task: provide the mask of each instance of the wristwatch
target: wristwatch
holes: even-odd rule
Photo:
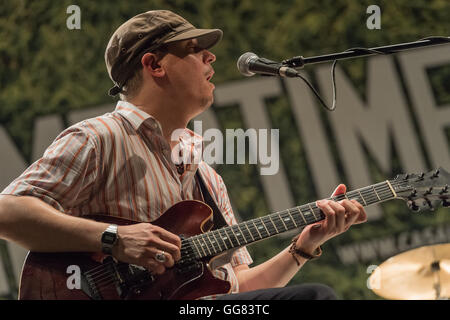
[[[108,227],[102,234],[101,240],[102,244],[102,252],[105,254],[111,255],[112,254],[112,250],[115,244],[117,243],[118,239],[118,226],[114,224],[112,224],[108,226]]]

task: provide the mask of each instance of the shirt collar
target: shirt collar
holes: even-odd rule
[[[153,131],[158,133],[162,136],[162,128],[158,120],[152,116],[137,107],[131,103],[121,100],[117,102],[115,110],[117,112],[126,118],[137,132],[145,122],[149,128]],[[185,128],[184,132],[179,138],[183,144],[186,149],[187,145],[194,146],[197,153],[199,150],[203,150],[203,140],[202,136],[187,128]]]
[[[162,133],[161,124],[152,116],[130,103],[125,101],[118,101],[116,107],[115,111],[122,115],[128,120],[136,131],[138,131],[142,125],[142,124],[147,123],[149,128],[154,131],[159,131],[157,132]]]

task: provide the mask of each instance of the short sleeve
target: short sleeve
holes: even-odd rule
[[[96,142],[84,128],[80,127],[71,127],[62,132],[47,149],[41,158],[32,164],[17,178],[0,193],[5,195],[28,196],[33,196],[38,198],[60,211],[68,213],[70,209],[81,205],[89,200],[96,180],[99,168],[99,163],[96,151]]]

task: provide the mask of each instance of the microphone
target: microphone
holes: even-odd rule
[[[258,74],[269,76],[294,77],[298,76],[299,73],[294,69],[277,62],[272,61],[264,58],[260,58],[255,54],[251,52],[248,52],[241,55],[237,62],[237,67],[240,73],[245,76],[249,77]]]

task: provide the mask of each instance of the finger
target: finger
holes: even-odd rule
[[[168,242],[165,241],[157,237],[154,241],[154,249],[155,247],[158,251],[165,251],[167,256],[168,255],[172,256],[175,262],[181,259],[181,253],[179,247],[172,243]]]
[[[320,200],[322,201],[317,201],[316,204],[326,216],[325,221],[323,225],[327,230],[330,230],[335,229],[336,225],[335,214],[334,210],[330,207],[329,202],[330,201],[324,200]]]
[[[346,213],[345,226],[346,230],[355,222],[359,215],[360,211],[360,210],[352,201],[348,200],[344,200],[340,202],[341,204],[345,209]]]
[[[181,241],[180,237],[175,234],[168,231],[160,227],[156,226],[155,227],[153,232],[157,234],[161,239],[165,241],[173,244],[179,248],[181,248]]]
[[[345,231],[345,226],[346,228],[345,221],[345,217],[346,211],[345,207],[340,204],[340,203],[332,201],[329,202],[330,207],[334,210],[335,214],[336,227],[336,231],[339,233]]]
[[[173,256],[169,253],[161,249],[155,248],[150,248],[149,251],[150,257],[154,259],[157,263],[162,264],[166,267],[169,268],[173,267],[175,262]],[[156,258],[157,254],[162,254],[160,253],[164,254],[165,258],[165,261],[163,262],[158,261]]]
[[[360,211],[354,224],[359,224],[363,223],[367,221],[367,214],[364,208],[358,201],[354,200],[352,200],[352,202]]]

